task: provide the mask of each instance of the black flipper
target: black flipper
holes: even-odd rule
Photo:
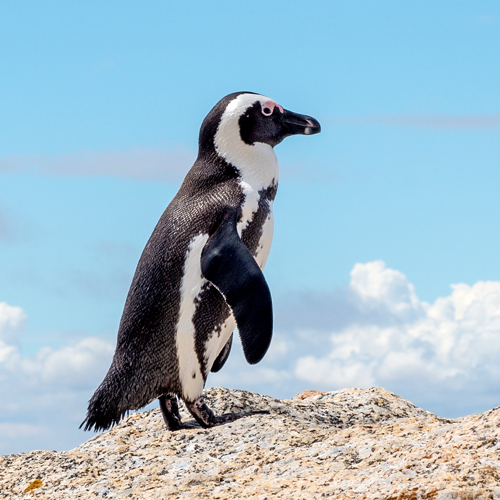
[[[218,372],[224,365],[228,357],[231,350],[232,343],[233,337],[232,333],[227,342],[223,348],[220,352],[212,365],[211,372]]]
[[[236,228],[238,212],[234,209],[228,212],[221,224],[207,242],[202,252],[201,259],[201,269],[205,278],[215,285],[222,294],[230,307],[236,320],[246,360],[251,364],[257,363],[263,358],[269,347],[271,341],[273,324],[271,295],[263,274],[250,252],[239,236]]]

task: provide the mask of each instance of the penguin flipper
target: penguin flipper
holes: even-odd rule
[[[211,372],[217,372],[223,367],[226,362],[228,357],[231,350],[232,343],[233,337],[232,333],[227,342],[223,348],[220,352],[212,365]]]
[[[251,364],[257,363],[263,358],[269,347],[271,341],[273,322],[271,294],[262,272],[252,255],[237,233],[237,223],[238,213],[235,209],[228,212],[221,224],[208,240],[202,252],[201,259],[201,269],[204,277],[214,285],[224,297],[226,302],[230,307],[235,317],[246,360]]]

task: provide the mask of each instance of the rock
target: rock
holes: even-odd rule
[[[212,388],[206,391],[206,398],[217,413],[255,409],[268,410],[269,414],[254,415],[210,430],[192,429],[173,433],[166,431],[159,410],[133,414],[109,431],[99,434],[73,450],[65,452],[40,451],[0,457],[0,499],[38,498],[43,499],[94,498],[129,499],[311,499],[315,498],[401,500],[500,499],[500,408],[455,420],[442,419],[381,388],[365,390],[347,389],[331,392],[306,391],[289,400],[279,400],[245,391]],[[184,411],[183,418],[190,419]]]

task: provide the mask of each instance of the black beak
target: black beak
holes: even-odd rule
[[[283,117],[284,125],[288,135],[293,135],[297,134],[310,135],[318,133],[321,131],[321,127],[318,121],[310,116],[298,114],[284,109],[283,112]]]

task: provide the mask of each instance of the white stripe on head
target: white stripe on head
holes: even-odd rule
[[[263,105],[275,102],[264,96],[253,94],[240,94],[228,104],[221,118],[214,140],[214,145],[218,155],[230,163],[240,171],[243,181],[257,191],[278,182],[278,165],[276,156],[273,149],[270,145],[260,142],[250,145],[242,141],[240,133],[239,120],[248,108],[258,101]]]

